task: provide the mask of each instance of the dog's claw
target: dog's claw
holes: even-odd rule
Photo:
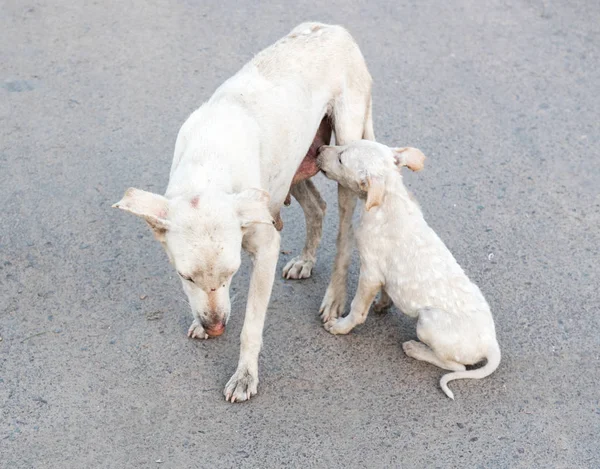
[[[342,316],[345,309],[346,299],[346,293],[345,289],[333,287],[330,285],[327,290],[324,297],[319,310],[320,316],[323,324]]]
[[[188,331],[187,337],[191,338],[196,339],[208,339],[209,337],[204,330],[198,319],[194,319]]]
[[[314,261],[310,259],[306,259],[301,256],[295,257],[287,263],[283,270],[283,277],[287,279],[303,279],[308,278],[311,276],[313,265],[314,267]]]
[[[339,317],[341,317],[345,309],[345,294],[339,295],[330,294],[330,290],[328,289],[319,310],[320,317],[323,323],[326,323]]]
[[[255,373],[251,373],[248,369],[244,368],[237,370],[226,385],[224,392],[227,401],[232,403],[241,402],[248,400],[257,393],[258,378]]]

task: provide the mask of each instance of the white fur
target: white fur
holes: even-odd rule
[[[237,370],[226,386],[224,394],[230,402],[247,400],[258,391],[258,356],[262,342],[262,331],[279,252],[279,235],[272,225],[277,220],[295,173],[306,153],[324,116],[331,117],[337,141],[343,143],[372,136],[371,109],[371,79],[359,49],[347,31],[341,27],[307,22],[294,29],[291,33],[257,55],[236,74],[220,86],[209,100],[189,116],[178,133],[168,187],[164,197],[132,188],[116,206],[143,217],[152,227],[182,279],[182,284],[191,304],[194,319],[188,335],[197,339],[221,334],[230,314],[229,285],[240,264],[240,247],[250,253],[254,263],[241,339],[240,356]],[[345,289],[338,286],[340,278],[345,279],[344,260],[350,251],[352,194],[340,187],[341,217],[337,268],[334,272],[335,286],[328,290],[329,300],[341,305],[345,300]],[[285,273],[290,278],[308,277],[315,260],[314,254],[320,238],[323,206],[321,212],[311,218],[306,248]],[[304,191],[292,191],[306,211],[319,204],[320,198],[313,185],[302,182]]]
[[[427,224],[418,205],[406,190],[399,169],[402,165],[421,170],[424,158],[420,151],[411,148],[391,149],[378,143],[362,141],[339,147],[325,147],[320,153],[319,164],[329,177],[367,198],[356,232],[361,264],[359,287],[348,316],[325,323],[326,329],[334,334],[346,334],[355,326],[365,321],[370,306],[378,291],[382,289],[382,298],[376,308],[380,310],[390,305],[390,300],[407,315],[418,318],[417,334],[421,342],[411,341],[404,343],[403,347],[407,355],[456,372],[443,376],[440,384],[445,393],[453,399],[453,394],[447,387],[448,381],[461,378],[481,378],[492,373],[500,363],[500,351],[496,339],[494,323],[488,304],[477,286],[471,282],[442,241]],[[465,365],[475,364],[487,358],[487,365],[475,370],[465,371]]]

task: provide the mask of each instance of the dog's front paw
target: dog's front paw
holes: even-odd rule
[[[200,323],[199,319],[194,319],[188,331],[188,337],[196,339],[208,339],[209,337]]]
[[[301,256],[295,257],[287,263],[283,270],[283,277],[287,279],[302,279],[309,278],[311,275],[312,269],[314,265],[314,260],[306,259]]]
[[[324,328],[330,333],[335,335],[339,335],[348,334],[352,330],[354,326],[348,316],[344,318],[338,318],[330,320],[324,324]]]
[[[345,291],[339,292],[329,286],[322,302],[319,312],[323,322],[326,323],[339,317],[342,315],[345,309],[346,299],[346,295]]]
[[[242,402],[249,399],[257,393],[258,381],[258,375],[250,372],[247,368],[238,368],[225,387],[224,393],[226,401],[235,402]]]

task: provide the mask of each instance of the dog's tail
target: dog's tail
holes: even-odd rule
[[[482,367],[477,369],[465,371],[460,371],[449,373],[443,376],[440,381],[440,385],[445,394],[450,398],[454,399],[453,392],[448,388],[447,383],[457,379],[464,379],[468,378],[473,379],[480,379],[486,377],[494,372],[497,368],[501,360],[501,354],[499,346],[497,342],[493,342],[495,343],[489,348],[487,356],[487,363]]]

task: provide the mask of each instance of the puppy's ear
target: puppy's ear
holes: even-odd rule
[[[235,195],[237,207],[236,207],[241,226],[242,228],[246,228],[254,224],[265,224],[274,225],[275,222],[269,211],[270,194],[262,189],[248,189]]]
[[[167,219],[169,202],[166,198],[160,195],[145,191],[133,188],[128,188],[120,202],[115,203],[112,207],[121,209],[144,218],[154,231],[157,236],[164,234],[169,227],[169,222]]]
[[[361,180],[359,184],[361,190],[367,192],[367,198],[365,207],[367,211],[382,204],[385,188],[383,179],[380,177],[374,177],[367,174]]]
[[[395,164],[399,167],[403,166],[407,167],[413,171],[420,171],[424,166],[425,155],[419,150],[415,148],[409,147],[405,147],[401,148],[392,148],[394,155]]]

